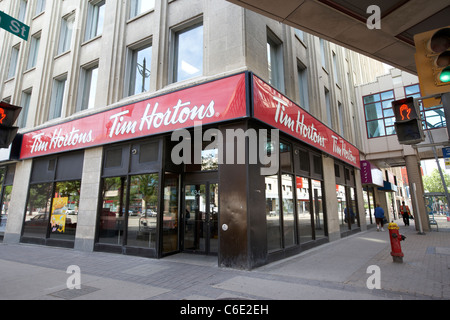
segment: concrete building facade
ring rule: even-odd
[[[171,153],[174,148],[172,130],[161,130],[144,135],[124,137],[137,127],[110,112],[135,108],[142,102],[159,105],[159,99],[174,99],[172,113],[187,106],[176,94],[183,93],[195,99],[205,93],[218,94],[236,85],[232,99],[243,98],[233,115],[218,122],[203,122],[204,130],[215,129],[225,136],[226,130],[266,130],[277,127],[256,116],[256,88],[269,92],[294,108],[356,150],[368,149],[360,134],[359,97],[353,87],[374,80],[385,71],[380,63],[222,0],[88,1],[3,0],[0,9],[30,26],[30,38],[24,41],[5,31],[0,31],[0,70],[0,99],[23,108],[18,121],[23,142],[17,148],[17,140],[3,157],[2,216],[1,234],[5,243],[27,242],[68,247],[88,251],[99,250],[161,258],[179,252],[217,254],[219,265],[243,268],[252,268],[367,228],[367,219],[364,204],[359,160],[353,164],[282,130],[277,148],[280,158],[280,171],[265,178],[258,173],[264,164],[215,164],[208,169],[207,160],[198,167],[174,163]],[[110,135],[125,136],[119,140],[98,143],[89,135],[76,131],[74,125],[85,123],[88,131],[107,124]],[[87,146],[48,152],[52,145],[69,146],[74,140],[92,143]],[[191,112],[192,119],[213,106],[207,102]],[[251,145],[245,141],[246,159],[250,157]],[[45,131],[51,135],[48,141],[40,140]],[[95,121],[108,115],[109,124]],[[182,127],[195,133],[196,124]],[[307,215],[306,223],[302,225],[301,215]],[[198,156],[206,156],[204,145]],[[282,108],[279,102],[270,108]],[[64,128],[72,126],[64,137]]]

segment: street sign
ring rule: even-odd
[[[8,15],[1,11],[0,12],[0,28],[4,29],[13,34],[27,41],[29,35],[30,27],[26,25],[18,20]]]
[[[442,149],[444,161],[445,161],[445,165],[446,169],[450,169],[450,147],[447,147]]]

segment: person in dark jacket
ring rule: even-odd
[[[375,213],[374,213],[376,221],[377,227],[377,231],[384,231],[384,227],[383,229],[384,223],[384,217],[385,219],[384,210],[379,206],[381,205],[377,204],[375,209]]]

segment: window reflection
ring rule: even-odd
[[[267,236],[268,252],[282,248],[281,247],[280,214],[279,198],[278,185],[278,176],[276,175],[265,177],[266,191],[266,209],[267,231]]]
[[[299,239],[301,244],[309,241],[313,240],[312,225],[312,221],[311,217],[312,213],[310,201],[309,184],[309,178],[297,177],[296,179],[297,201],[297,215],[298,221]]]
[[[145,175],[132,176],[130,179],[130,186],[129,191],[130,195],[128,215],[127,245],[148,248],[156,248],[157,214],[158,210],[157,206],[158,200],[158,182],[159,184],[158,174],[147,174]]]
[[[81,181],[68,181],[66,182],[59,182],[55,184],[55,189],[52,201],[50,224],[50,237],[52,238],[68,240],[75,240],[76,226],[77,228],[78,212],[80,193]]]
[[[293,182],[293,176],[284,174],[286,175],[282,175],[282,187],[283,209],[283,220],[284,240],[284,244],[286,248],[295,244],[295,230],[294,205]]]
[[[203,74],[203,25],[197,25],[190,29],[179,32],[175,35],[175,41],[176,45],[175,52],[175,65],[176,69],[174,73],[174,82],[186,80]]]
[[[123,237],[123,226],[125,205],[126,183],[126,177],[115,177],[113,178],[106,178],[103,180],[102,199],[102,210],[100,214],[99,233],[98,243],[115,244],[121,244]]]
[[[164,198],[163,225],[163,252],[165,253],[172,252],[178,250],[178,183],[179,183],[178,174],[166,173],[165,177]]]
[[[23,236],[29,237],[46,238],[47,230],[49,223],[49,217],[51,208],[52,188],[52,183],[43,183],[30,186],[28,197],[28,200],[23,231]]]

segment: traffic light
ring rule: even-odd
[[[395,124],[396,131],[399,143],[409,145],[415,144],[425,141],[424,136],[422,122],[420,118],[420,113],[418,105],[413,97],[403,99],[394,101],[393,100],[392,105],[396,121]]]
[[[422,95],[426,96],[450,92],[450,26],[446,27],[419,34],[415,35],[414,39],[416,48],[416,64]]]
[[[7,103],[2,101],[0,104],[0,148],[8,148],[14,139],[19,129],[20,128],[12,126],[18,117],[22,109],[21,107],[11,105]]]

